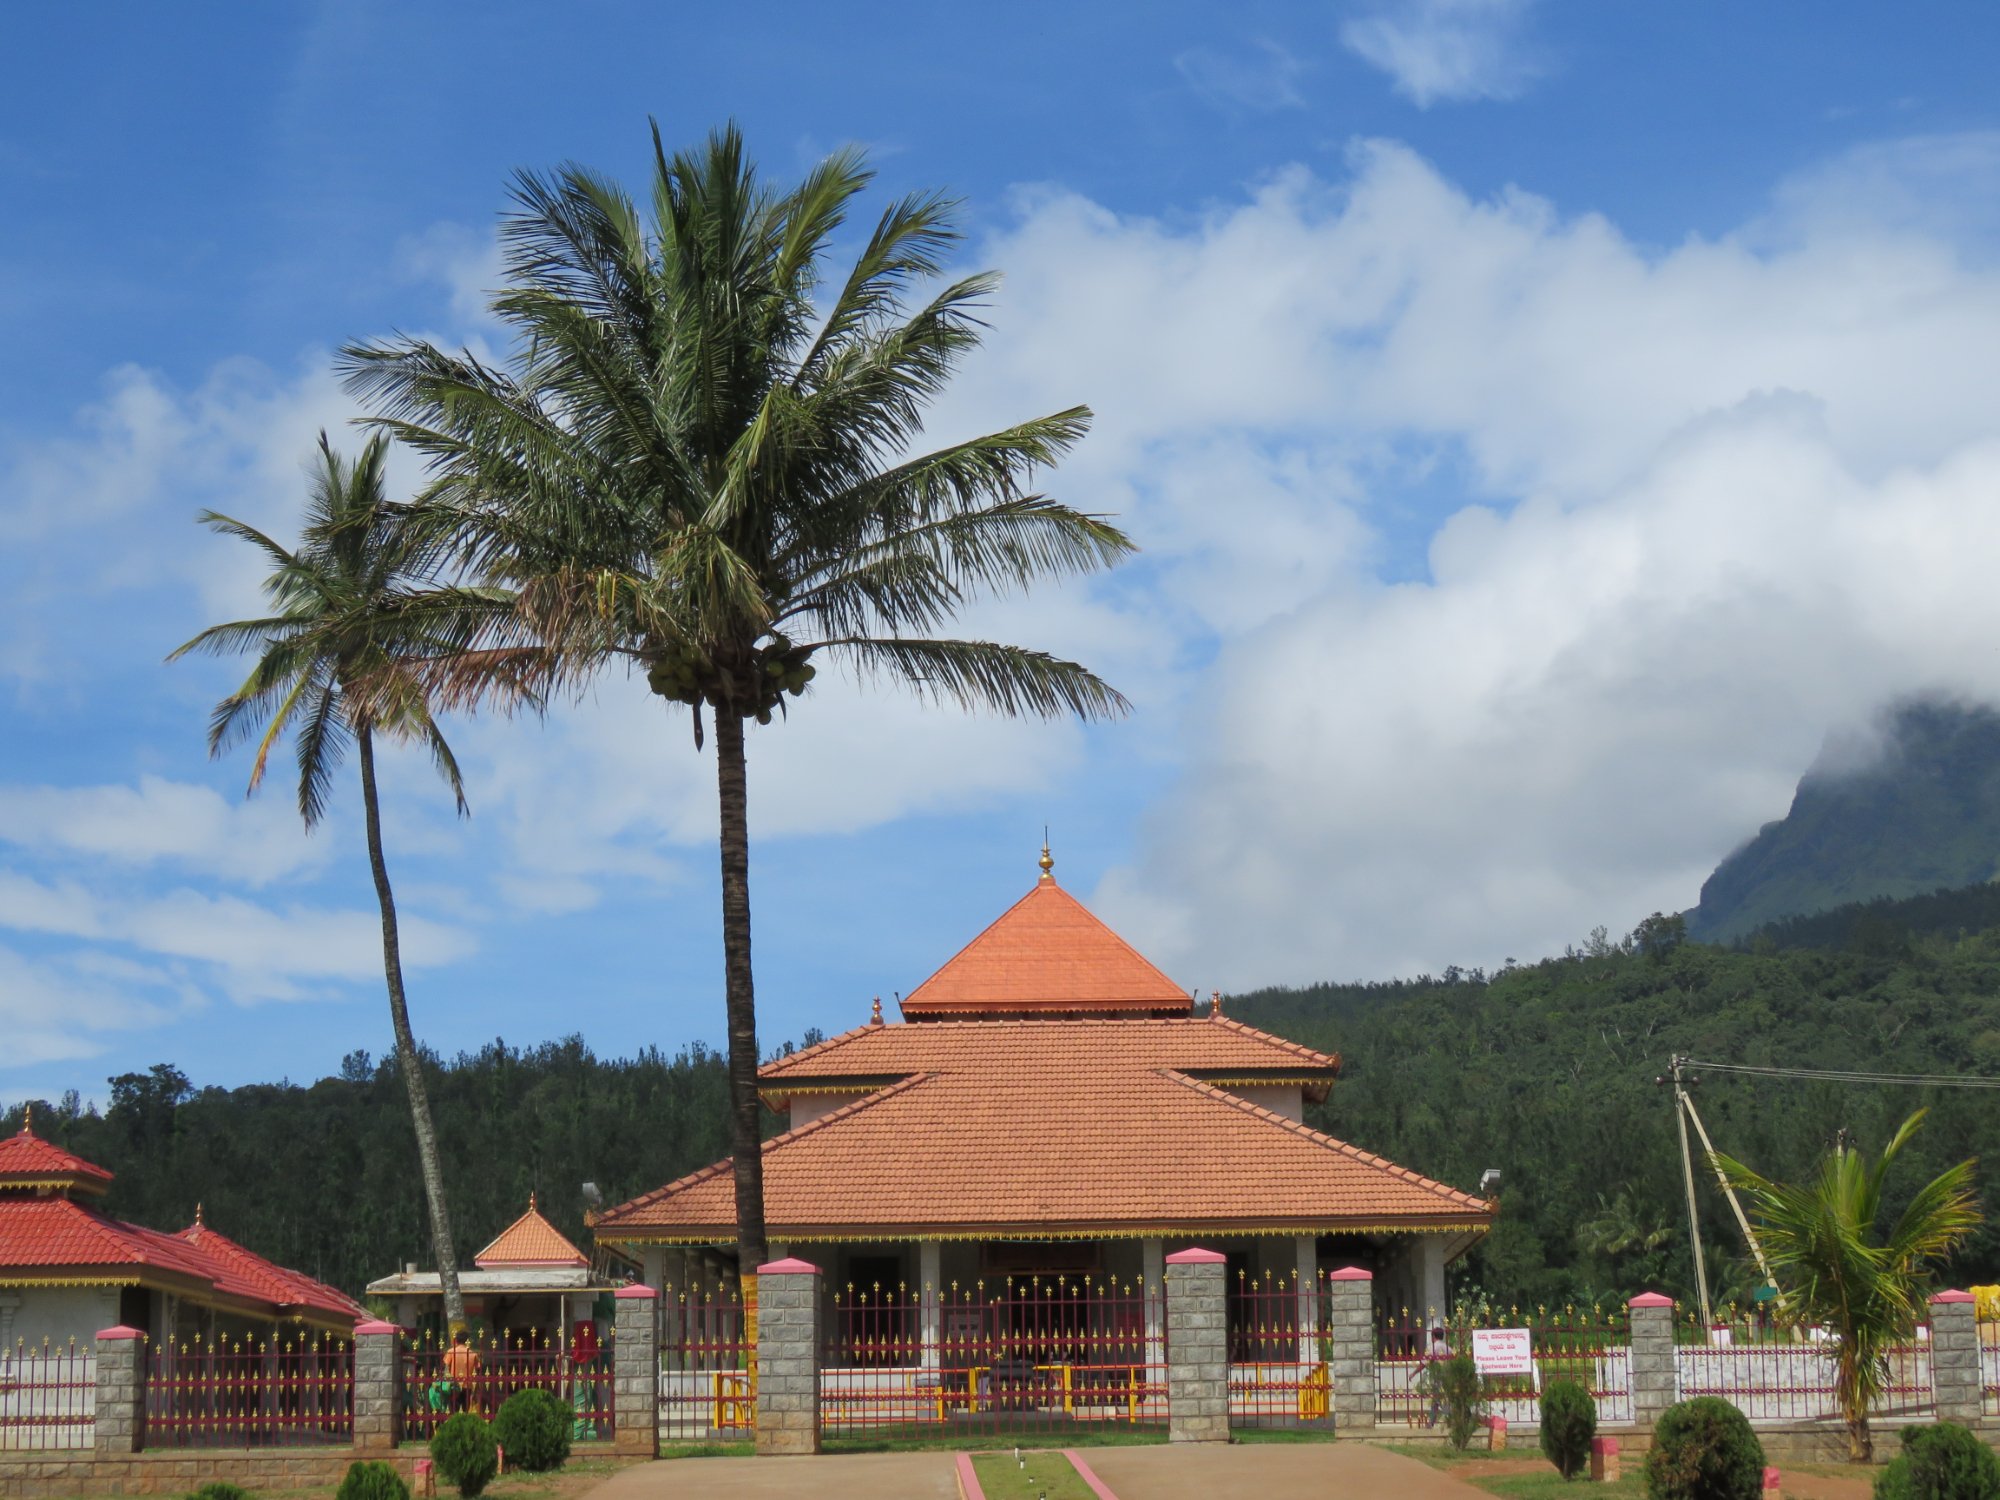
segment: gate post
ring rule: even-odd
[[[1675,1402],[1677,1391],[1677,1367],[1673,1328],[1673,1300],[1659,1293],[1642,1293],[1629,1300],[1630,1376],[1634,1424],[1650,1430],[1667,1407]]]
[[[755,1452],[760,1456],[818,1453],[820,1447],[818,1362],[820,1349],[819,1268],[795,1257],[764,1264],[757,1269],[760,1302],[757,1351]]]
[[[641,1283],[622,1286],[615,1293],[613,1368],[614,1452],[654,1459],[658,1454],[659,1410],[659,1367],[656,1289]]]
[[[100,1456],[127,1455],[140,1451],[143,1445],[144,1389],[144,1334],[138,1329],[121,1324],[96,1333],[95,1452]]]
[[[1193,1247],[1165,1257],[1169,1418],[1170,1442],[1227,1442],[1229,1438],[1229,1406],[1225,1255]]]
[[[393,1451],[398,1444],[401,1409],[400,1327],[387,1321],[373,1320],[360,1323],[354,1330],[352,1443],[358,1452]]]
[[[1937,1418],[1974,1427],[1982,1421],[1983,1399],[1979,1337],[1974,1296],[1964,1290],[1946,1290],[1929,1298],[1932,1323],[1931,1358]]]
[[[1327,1324],[1330,1343],[1329,1370],[1335,1433],[1372,1430],[1376,1423],[1377,1395],[1373,1273],[1351,1265],[1329,1273]]]

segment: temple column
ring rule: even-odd
[[[1417,1235],[1419,1253],[1420,1303],[1425,1309],[1425,1328],[1435,1327],[1447,1321],[1449,1310],[1446,1299],[1445,1262],[1445,1246],[1443,1236],[1434,1233]]]
[[[922,1370],[934,1374],[940,1369],[941,1333],[940,1298],[941,1294],[941,1243],[937,1241],[919,1241],[919,1265],[918,1269],[920,1362]]]
[[[1299,1235],[1295,1239],[1296,1277],[1296,1329],[1298,1337],[1298,1359],[1303,1365],[1319,1362],[1319,1294],[1316,1237],[1312,1235]]]
[[[1148,1238],[1141,1241],[1141,1271],[1144,1326],[1144,1360],[1147,1367],[1143,1377],[1147,1383],[1163,1385],[1166,1361],[1165,1302],[1165,1262],[1164,1239]]]
[[[640,1256],[642,1269],[641,1280],[656,1290],[663,1290],[666,1279],[665,1271],[667,1252],[667,1247],[655,1245],[641,1247]]]

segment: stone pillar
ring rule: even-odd
[[[616,1290],[613,1358],[614,1448],[617,1453],[653,1459],[658,1455],[659,1417],[658,1290],[643,1284],[629,1284]]]
[[[1673,1328],[1673,1300],[1663,1295],[1649,1292],[1632,1298],[1628,1303],[1630,1336],[1630,1375],[1634,1423],[1649,1430],[1677,1396],[1677,1370]]]
[[[1165,1257],[1167,1324],[1167,1373],[1170,1441],[1229,1441],[1226,1256],[1211,1250],[1191,1248]]]
[[[1938,1419],[1972,1426],[1981,1423],[1983,1412],[1982,1376],[1975,1298],[1964,1290],[1946,1290],[1931,1297],[1931,1360]]]
[[[1446,1286],[1446,1262],[1444,1237],[1438,1233],[1418,1234],[1418,1301],[1424,1309],[1425,1330],[1447,1324],[1449,1320]]]
[[[919,1331],[921,1368],[934,1378],[940,1370],[942,1269],[941,1243],[937,1241],[919,1242]]]
[[[1332,1406],[1336,1432],[1361,1433],[1374,1429],[1377,1409],[1377,1392],[1373,1273],[1351,1265],[1331,1272],[1327,1280],[1327,1320],[1330,1349],[1329,1368]]]
[[[357,1325],[354,1334],[353,1443],[357,1451],[372,1453],[393,1451],[400,1440],[401,1391],[400,1327],[384,1321],[372,1320]]]
[[[820,1444],[818,1417],[820,1330],[819,1268],[802,1260],[791,1258],[763,1264],[757,1272],[760,1299],[756,1381],[756,1452],[759,1456],[817,1454]]]
[[[1141,1288],[1145,1334],[1144,1357],[1147,1368],[1144,1375],[1146,1383],[1157,1388],[1159,1394],[1164,1394],[1163,1384],[1167,1362],[1165,1312],[1165,1262],[1164,1241],[1159,1238],[1148,1238],[1141,1241]]]
[[[123,1324],[99,1331],[96,1336],[95,1451],[101,1458],[138,1452],[143,1446],[145,1336],[143,1331]]]
[[[1298,1337],[1298,1359],[1302,1365],[1316,1364],[1323,1358],[1320,1346],[1320,1298],[1322,1287],[1318,1272],[1316,1237],[1311,1235],[1296,1236],[1294,1247],[1296,1270],[1296,1326]]]

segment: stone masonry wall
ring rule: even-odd
[[[357,1452],[374,1454],[394,1451],[400,1436],[401,1400],[401,1373],[399,1365],[400,1328],[390,1322],[370,1321],[356,1326],[354,1348],[353,1443]]]
[[[1931,1298],[1932,1336],[1931,1358],[1938,1419],[1970,1425],[1980,1423],[1984,1411],[1979,1336],[1974,1298],[1961,1290],[1942,1292]]]
[[[801,1260],[789,1258],[763,1264],[758,1270],[758,1325],[756,1359],[756,1453],[761,1456],[818,1453],[820,1444],[818,1414],[820,1329],[819,1268]]]
[[[1660,1414],[1675,1401],[1677,1376],[1673,1328],[1673,1302],[1658,1293],[1646,1293],[1629,1300],[1630,1372],[1634,1425],[1650,1430]]]
[[[658,1454],[659,1410],[658,1292],[650,1286],[635,1284],[620,1288],[616,1294],[613,1351],[614,1444],[617,1453],[652,1459]]]
[[[1350,1267],[1332,1272],[1328,1279],[1327,1327],[1330,1340],[1329,1360],[1335,1430],[1343,1434],[1359,1434],[1372,1430],[1376,1421],[1377,1393],[1372,1272]]]
[[[1192,1248],[1166,1257],[1167,1348],[1170,1440],[1176,1442],[1225,1442],[1229,1441],[1225,1256],[1212,1251]]]
[[[140,1330],[120,1325],[97,1333],[94,1453],[101,1457],[133,1454],[141,1447],[143,1432],[143,1335]]]

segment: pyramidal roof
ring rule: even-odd
[[[529,1209],[474,1257],[474,1265],[481,1269],[524,1267],[588,1267],[588,1259],[539,1211],[535,1197],[531,1194]]]
[[[34,1134],[30,1120],[14,1136],[0,1137],[0,1187],[54,1189],[92,1194],[103,1193],[114,1177],[110,1172]]]
[[[1125,1013],[1184,1016],[1192,1011],[1192,998],[1053,880],[1045,850],[1043,875],[1031,890],[900,1003],[907,1020],[1008,1016]]]

